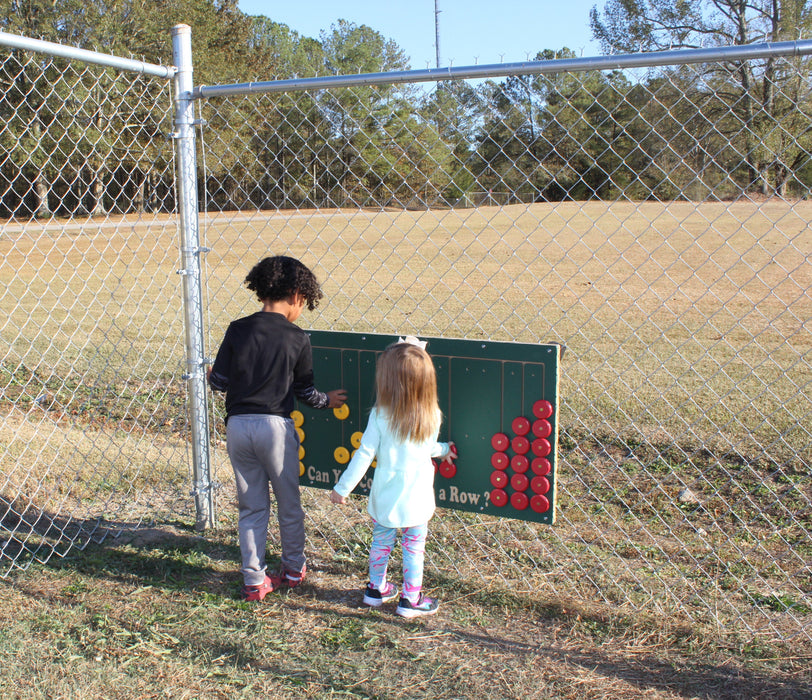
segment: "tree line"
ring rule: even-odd
[[[211,100],[203,107],[206,172],[201,174],[201,205],[218,208],[332,206],[425,206],[598,199],[714,199],[753,195],[806,196],[811,182],[809,58],[785,58],[661,68],[638,75],[616,70],[514,77],[470,83],[450,80],[433,86],[389,85]],[[112,69],[91,69],[61,60],[7,50],[0,60],[0,215],[18,217],[174,209],[171,90],[159,80],[117,75]],[[338,20],[317,38],[306,37],[269,18],[242,14],[234,0],[1,0],[0,28],[7,32],[158,63],[171,64],[170,27],[181,22],[192,25],[195,84],[208,84],[409,70],[409,59],[396,43],[369,27]],[[811,3],[796,0],[680,0],[608,0],[603,9],[593,8],[589,22],[605,53],[734,45],[809,37]],[[542,61],[575,56],[567,48],[540,50],[535,58]]]

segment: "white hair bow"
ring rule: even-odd
[[[414,336],[409,335],[404,338],[399,336],[398,343],[406,343],[414,345],[421,348],[421,349],[425,350],[427,345],[427,341],[422,341]]]

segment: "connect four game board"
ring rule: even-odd
[[[558,421],[558,384],[561,347],[557,344],[528,344],[421,337],[436,366],[440,404],[444,417],[439,440],[455,442],[460,455],[454,464],[439,463],[435,479],[436,502],[441,507],[550,524],[555,520]],[[331,490],[357,447],[375,398],[374,385],[376,358],[388,345],[398,340],[397,336],[313,331],[311,337],[317,386],[323,390],[345,388],[349,399],[343,408],[325,411],[298,405],[292,415],[300,437],[300,484]],[[374,476],[374,464],[354,492],[367,495]]]

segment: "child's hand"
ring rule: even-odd
[[[347,398],[347,394],[346,390],[342,389],[337,389],[326,393],[329,399],[328,408],[338,408],[344,405]]]
[[[458,459],[458,452],[455,443],[450,441],[448,444],[449,446],[449,451],[444,457],[442,461],[453,465],[453,460]]]
[[[330,499],[332,503],[337,504],[346,504],[346,498],[334,490],[330,491]]]

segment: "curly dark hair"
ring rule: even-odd
[[[263,259],[252,268],[245,279],[245,283],[249,289],[255,292],[259,300],[272,302],[285,300],[297,292],[303,296],[309,310],[313,310],[323,296],[319,283],[313,272],[297,259],[285,256],[274,256]]]

